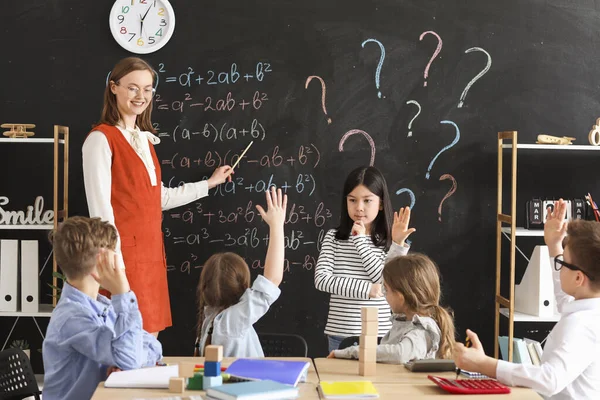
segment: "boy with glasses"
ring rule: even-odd
[[[555,203],[554,210],[549,207],[547,221],[544,228],[544,238],[554,265],[553,277],[555,295],[558,309],[562,316],[548,337],[539,366],[511,363],[486,356],[477,335],[468,329],[467,334],[473,345],[471,349],[457,342],[455,346],[455,360],[457,367],[471,371],[479,372],[494,378],[508,385],[531,387],[547,399],[600,399],[600,324],[600,222],[578,220],[567,223],[565,217],[567,204],[562,199]]]

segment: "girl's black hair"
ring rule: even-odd
[[[371,236],[373,243],[378,246],[383,246],[387,252],[391,244],[391,229],[393,222],[393,211],[385,178],[378,168],[362,166],[350,172],[344,184],[341,206],[340,224],[337,228],[336,239],[343,240],[348,240],[354,222],[348,214],[347,201],[347,195],[360,185],[364,185],[371,192],[379,197],[383,208],[372,223]]]

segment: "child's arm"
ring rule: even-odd
[[[260,319],[269,309],[271,305],[279,296],[281,292],[278,287],[282,280],[284,264],[284,223],[287,204],[287,195],[282,195],[281,189],[273,188],[265,193],[268,208],[266,212],[260,205],[256,206],[264,220],[269,224],[270,230],[269,241],[265,263],[264,276],[258,275],[251,288],[246,290],[238,303],[230,307],[216,317],[213,324],[214,329],[213,336],[221,335],[235,337],[239,336]]]
[[[259,205],[255,205],[264,220],[270,227],[269,237],[269,241],[266,258],[265,259],[264,276],[278,287],[283,279],[284,253],[285,255],[284,242],[284,224],[287,206],[287,195],[282,195],[281,189],[276,190],[273,186],[270,192],[266,191],[267,212]]]
[[[561,312],[564,305],[574,300],[574,297],[568,295],[562,291],[560,281],[560,271],[556,271],[554,267],[554,258],[558,255],[563,254],[564,250],[562,246],[562,242],[566,235],[568,225],[565,221],[566,210],[567,204],[561,199],[554,203],[554,212],[549,206],[547,220],[544,226],[544,236],[545,242],[548,247],[550,258],[550,263],[552,271],[554,286],[554,292],[557,304],[558,311]]]
[[[382,252],[374,246],[369,236],[359,235],[349,237],[355,246],[360,256],[366,271],[372,282],[380,282],[383,269],[384,263],[393,258],[399,256],[403,256],[408,253],[409,247],[404,241],[417,229],[409,228],[410,218],[410,207],[405,207],[394,213],[394,220],[392,228],[392,244],[388,253]]]
[[[145,359],[142,363],[142,366],[154,366],[158,361],[162,359],[162,344],[152,335],[145,331],[143,331],[143,348]]]
[[[342,277],[333,275],[333,270],[335,259],[334,245],[335,237],[335,230],[331,230],[325,235],[315,270],[315,275],[314,280],[316,289],[333,294],[350,298],[365,299],[380,297],[381,285],[373,283],[367,280]]]
[[[116,317],[114,329],[106,325],[104,321],[110,311],[107,307],[101,315],[97,315],[82,307],[63,326],[61,330],[61,339],[63,343],[89,358],[107,366],[115,366],[123,370],[141,368],[146,358],[144,353],[142,320],[135,294],[129,290],[129,286],[123,266],[118,263],[119,258],[114,252],[102,250],[99,255],[96,270],[92,275],[103,287],[112,293],[111,301]]]
[[[399,364],[403,364],[413,359],[422,359],[426,358],[427,352],[427,332],[423,330],[413,330],[403,337],[399,343],[395,344],[381,344],[377,346],[376,353],[376,361],[380,363]],[[333,350],[331,354],[331,358],[359,359],[359,346],[352,346],[341,350]]]
[[[455,362],[458,368],[481,373],[498,380],[507,385],[529,387],[541,394],[550,397],[560,392],[571,383],[593,362],[597,359],[598,347],[595,331],[588,326],[581,327],[564,325],[557,326],[561,331],[553,332],[553,334],[565,338],[557,348],[551,349],[546,348],[544,354],[544,362],[539,366],[511,363],[486,356],[477,335],[468,329],[467,334],[472,343],[472,348],[467,348],[459,342],[455,344]]]

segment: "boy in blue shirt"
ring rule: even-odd
[[[135,294],[130,289],[123,265],[113,250],[117,242],[117,231],[112,225],[97,218],[71,217],[64,221],[52,235],[53,249],[58,264],[67,278],[62,290],[60,299],[51,316],[43,346],[43,358],[45,373],[43,393],[44,400],[75,400],[90,399],[99,383],[107,378],[107,369],[132,369],[155,365],[162,357],[162,346],[155,338],[142,329],[142,319]],[[98,294],[100,285],[112,293],[111,300]]]

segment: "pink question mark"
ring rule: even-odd
[[[441,181],[446,179],[450,179],[452,182],[452,186],[451,188],[444,197],[441,201],[438,208],[438,214],[439,216],[438,219],[440,223],[442,220],[441,216],[442,210],[442,205],[445,200],[454,194],[457,188],[457,183],[455,179],[452,175],[448,174],[444,174],[438,179]]]
[[[442,47],[442,40],[438,34],[433,31],[426,31],[421,34],[419,40],[421,41],[424,37],[427,34],[431,34],[438,38],[438,43],[437,47],[429,61],[425,69],[424,74],[425,81],[424,82],[424,87],[427,87],[427,82],[426,80],[428,76],[429,69],[433,61],[440,52]]]
[[[313,78],[314,78],[318,79],[321,83],[322,89],[322,108],[326,117],[327,117],[327,113],[325,104],[326,92],[326,86],[324,81],[321,77],[317,76],[309,76],[306,81],[305,85],[305,89],[307,89],[310,82]],[[331,118],[327,118],[328,125],[329,123],[330,125],[332,121]]]
[[[371,148],[371,153],[370,164],[368,165],[372,166],[374,165],[375,153],[375,145],[374,141],[370,135],[364,131],[356,129],[355,129],[348,131],[341,139],[339,143],[339,151],[344,152],[343,145],[347,138],[355,134],[360,134],[364,135],[367,140],[368,141]]]

